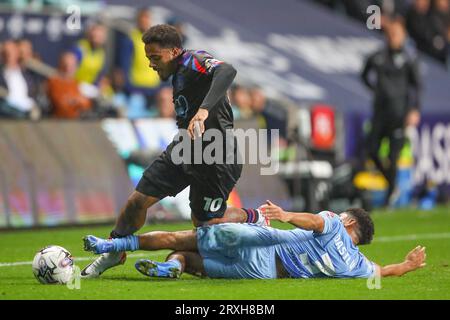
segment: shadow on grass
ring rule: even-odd
[[[156,278],[144,277],[140,278],[132,277],[120,276],[116,276],[114,277],[103,277],[101,278],[105,280],[116,281],[137,282],[166,282],[170,283],[179,282],[192,281],[201,280],[203,279],[197,278],[199,279],[194,278],[190,278],[182,279],[184,278],[179,279],[167,278]]]
[[[274,279],[217,279],[209,278],[205,277],[183,276],[179,279],[167,278],[138,277],[116,276],[110,276],[108,277],[102,277],[102,279],[112,281],[138,282],[157,283],[166,283],[175,284],[173,283],[185,284],[204,285],[206,282],[211,284],[218,285],[241,284],[258,283],[271,285],[272,284],[290,283],[294,284],[301,283],[317,283],[315,284],[330,282],[330,281],[341,282],[346,281],[341,279],[296,279],[292,278]]]

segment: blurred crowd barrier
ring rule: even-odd
[[[50,226],[64,224],[95,223],[113,220],[116,214],[124,204],[132,188],[125,166],[99,122],[82,122],[44,121],[37,123],[21,121],[10,121],[0,120],[0,227],[19,227]]]

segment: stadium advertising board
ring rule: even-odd
[[[415,184],[421,184],[430,181],[438,185],[445,185],[447,189],[450,189],[450,116],[446,115],[438,116],[430,116],[426,117],[424,123],[418,128],[411,131],[409,135],[412,143],[415,160],[414,180]]]
[[[0,121],[0,152],[2,161],[0,161],[0,227],[16,227],[47,226],[63,224],[99,222],[113,220],[132,188],[122,160],[97,122],[70,122],[49,120],[36,123],[4,121]]]

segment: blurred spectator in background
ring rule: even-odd
[[[145,46],[142,40],[142,34],[152,26],[152,21],[151,10],[144,8],[138,11],[136,17],[136,27],[132,29],[126,34],[118,33],[117,50],[118,54],[116,63],[117,67],[115,71],[115,83],[122,83],[124,93],[128,101],[127,105],[129,109],[129,117],[133,118],[137,117],[148,116],[148,107],[154,104],[155,96],[160,86],[160,80],[157,72],[148,67],[149,63],[145,53]]]
[[[27,39],[21,39],[16,42],[18,46],[20,54],[20,63],[22,68],[26,69],[33,81],[37,88],[37,95],[35,96],[35,100],[41,112],[41,117],[48,116],[50,112],[50,107],[45,90],[45,84],[47,79],[55,75],[56,70],[52,67],[42,62],[38,54],[34,51],[33,45],[31,41]]]
[[[52,116],[59,118],[72,119],[80,118],[83,114],[91,110],[92,102],[86,97],[81,94],[78,82],[75,76],[77,69],[77,57],[71,52],[66,52],[61,55],[59,63],[58,72],[55,76],[50,78],[47,83],[47,91],[52,107],[51,112]]]
[[[432,26],[431,26],[429,13],[431,4],[430,0],[415,0],[413,4],[409,9],[406,15],[406,25],[410,35],[416,43],[418,49],[429,54],[434,55],[436,51],[433,48],[432,40],[434,35]]]
[[[447,64],[447,68],[450,73],[450,24],[447,29],[447,62],[446,60]]]
[[[98,85],[105,73],[106,69],[106,56],[105,47],[107,36],[107,29],[102,23],[95,22],[87,27],[86,38],[79,40],[73,51],[78,61],[78,69],[75,76],[79,83],[84,83]]]
[[[433,47],[435,48],[436,52],[434,56],[440,61],[444,63],[446,62],[446,47],[447,29],[450,24],[450,6],[449,0],[434,0],[430,13],[430,23],[434,33],[433,40]]]
[[[391,17],[394,16],[398,16],[400,15],[404,17],[410,5],[410,0],[381,0],[382,11],[387,15]]]
[[[241,85],[236,84],[231,87],[230,92],[230,102],[232,107],[233,113],[235,119],[248,119],[254,116],[252,108],[252,103],[250,94],[248,89]]]
[[[450,23],[450,0],[312,0],[326,5],[339,12],[345,12],[347,15],[366,23],[369,16],[367,12],[367,8],[372,5],[380,6],[382,13],[381,25],[384,30],[384,22],[390,18],[401,15],[405,19],[407,29],[411,37],[415,42],[419,50],[426,53],[444,64],[448,60],[447,49],[447,29]]]
[[[175,16],[168,20],[167,24],[174,26],[180,35],[182,40],[182,45],[184,48],[187,42],[187,36],[185,32],[185,28],[184,23],[181,19]]]
[[[161,118],[171,118],[175,119],[175,110],[173,100],[173,89],[170,87],[163,87],[158,93],[156,99],[156,105],[158,112],[157,116]]]
[[[40,111],[36,105],[35,98],[38,94],[38,87],[33,76],[20,64],[20,51],[16,42],[9,40],[4,42],[2,46],[1,57],[2,64],[0,68],[0,116],[4,117],[21,118],[31,118],[36,119],[40,117]]]
[[[389,185],[385,202],[385,206],[393,203],[395,197],[394,192],[396,184],[397,168],[397,162],[405,141],[405,126],[417,126],[420,120],[419,106],[420,80],[417,58],[405,50],[406,32],[401,20],[392,20],[386,27],[385,32],[387,40],[387,46],[369,57],[362,73],[362,78],[367,87],[374,92],[374,106],[371,124],[371,129],[366,146],[369,154],[378,169],[385,177]],[[378,155],[379,149],[382,141],[385,137],[389,139],[389,164],[385,167]]]
[[[33,49],[33,45],[32,45],[31,41],[30,41],[26,39],[21,39],[17,41],[18,48],[19,48],[21,64],[25,66],[26,66],[28,61],[35,59],[39,59],[35,53]]]
[[[280,104],[273,100],[267,98],[262,88],[258,86],[254,86],[250,88],[249,92],[251,100],[251,108],[256,115],[262,119],[260,126],[261,128],[265,128],[269,130],[269,137],[270,135],[270,129],[279,129],[279,135],[281,140],[285,140],[287,137],[287,111]]]

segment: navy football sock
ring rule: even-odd
[[[257,222],[259,218],[259,214],[257,210],[256,209],[248,208],[242,208],[246,213],[247,214],[247,218],[246,223],[255,223]]]

